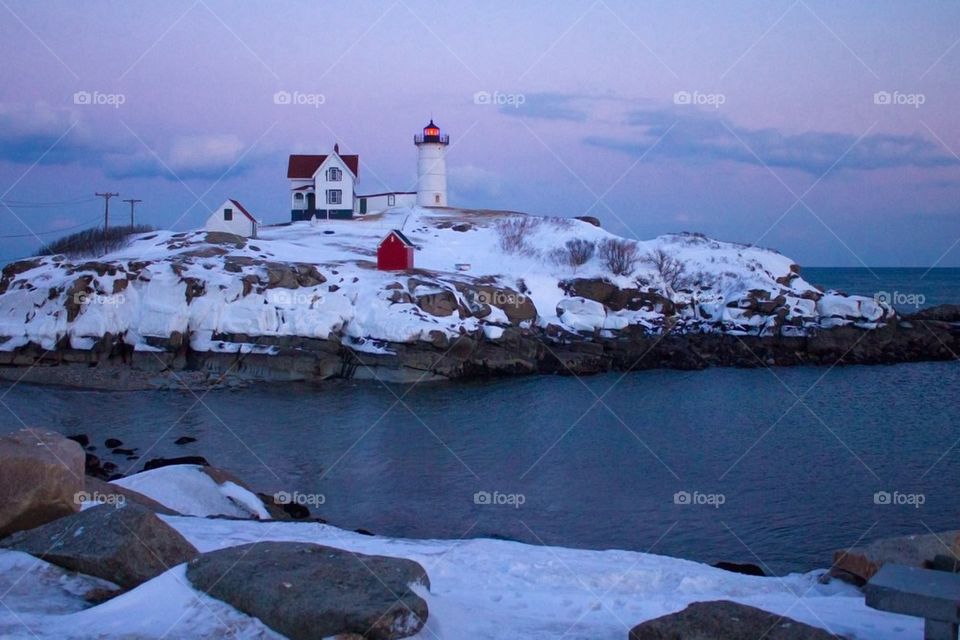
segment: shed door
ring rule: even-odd
[[[360,198],[359,213],[362,214],[366,214],[367,212],[367,199],[365,198]]]

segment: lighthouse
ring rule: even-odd
[[[447,207],[447,190],[445,156],[446,148],[449,144],[449,136],[441,132],[431,119],[428,125],[424,127],[422,133],[415,135],[414,142],[418,149],[418,164],[417,205],[425,207]]]

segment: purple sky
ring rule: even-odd
[[[431,116],[452,136],[448,165],[451,204],[568,216],[591,214],[616,233],[644,238],[683,229],[776,248],[809,266],[960,266],[960,4],[953,2],[631,2],[604,0],[577,2],[307,2],[246,3],[209,0],[154,2],[0,0],[0,203],[4,231],[0,240],[0,258],[30,255],[54,231],[97,221],[103,210],[93,191],[119,191],[122,198],[142,198],[139,220],[159,227],[196,228],[227,197],[237,198],[266,223],[289,220],[285,157],[291,152],[326,153],[335,142],[361,157],[360,191],[407,190],[414,186],[416,162],[412,136]],[[306,104],[274,104],[277,91],[296,92]],[[28,208],[21,203],[82,201],[73,205]],[[126,220],[127,206],[114,199],[111,214]],[[476,92],[488,92],[499,104],[476,104]],[[77,91],[107,104],[76,104]]]

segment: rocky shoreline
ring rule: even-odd
[[[639,562],[642,585],[665,563],[680,573],[669,578],[707,585],[728,584],[734,598],[692,594],[690,585],[681,589],[680,601],[628,614],[635,626],[618,631],[631,640],[683,637],[835,638],[836,618],[829,625],[819,613],[806,616],[808,624],[789,616],[799,597],[782,582],[801,579],[805,594],[822,584],[826,592],[811,596],[814,603],[836,595],[837,615],[846,620],[854,607],[861,618],[855,633],[894,624],[879,612],[868,613],[858,588],[887,562],[956,572],[960,548],[960,531],[890,539],[836,552],[830,570],[805,576],[767,577],[761,567],[725,562],[709,566],[647,554],[546,549],[542,561],[529,559],[539,548],[511,542],[462,540],[447,548],[442,541],[391,540],[363,531],[351,533],[325,524],[305,507],[255,493],[241,479],[198,456],[151,461],[143,471],[122,478],[90,463],[93,445],[82,433],[67,438],[55,432],[27,429],[0,439],[0,558],[10,567],[24,554],[35,559],[25,575],[38,570],[55,577],[52,584],[72,585],[67,601],[62,593],[46,621],[80,614],[88,634],[165,638],[195,608],[205,621],[203,630],[187,620],[191,637],[219,637],[228,630],[242,638],[276,637],[266,630],[297,640],[336,638],[471,637],[464,627],[474,628],[476,605],[468,600],[451,609],[451,581],[463,581],[464,594],[486,589],[500,616],[510,610],[499,605],[507,587],[454,573],[440,561],[460,545],[480,545],[506,558],[486,558],[497,566],[505,563],[512,575],[528,564],[535,574],[520,577],[526,589],[533,589],[560,554],[606,559],[619,584]],[[0,619],[0,635],[25,625],[37,614],[21,611],[11,620]],[[621,597],[644,603],[639,585],[625,584]],[[572,597],[560,585],[543,602]],[[466,549],[463,566],[473,568],[481,557]],[[138,612],[158,608],[167,612],[155,620]],[[507,628],[494,637],[518,637],[519,628]],[[102,445],[116,452],[124,443],[109,438]],[[764,599],[772,591],[784,590],[784,601]],[[758,595],[752,606],[740,601],[748,591]],[[72,627],[66,636],[88,637]],[[542,630],[556,634],[549,621]],[[64,631],[50,629],[53,638]]]
[[[64,345],[51,351],[33,343],[0,354],[0,379],[104,390],[174,389],[240,386],[251,382],[290,381],[317,382],[334,379],[374,379],[387,382],[433,381],[542,374],[580,375],[662,368],[694,370],[710,367],[730,367],[872,365],[956,359],[960,349],[960,305],[947,305],[919,311],[870,330],[847,325],[824,329],[802,336],[766,336],[670,331],[654,336],[632,325],[612,336],[552,332],[534,327],[509,327],[495,340],[480,334],[449,338],[439,334],[433,342],[379,342],[377,352],[367,352],[339,341],[287,336],[253,336],[226,334],[214,336],[223,344],[261,346],[260,352],[214,352],[193,350],[189,337],[176,334],[167,339],[151,339],[152,352],[133,351],[120,337],[107,334],[89,349],[74,349]]]
[[[742,367],[894,363],[953,359],[960,350],[960,305],[941,306],[902,317],[886,300],[821,289],[805,281],[798,264],[772,250],[714,240],[698,234],[675,234],[648,241],[625,240],[584,221],[485,211],[401,209],[379,219],[317,225],[297,224],[266,229],[257,240],[204,231],[140,233],[119,251],[86,262],[57,254],[7,264],[0,275],[0,378],[87,388],[122,390],[243,385],[250,382],[361,379],[401,382],[540,374],[579,375],[656,368],[692,370],[715,366]],[[418,267],[404,271],[380,271],[370,259],[385,224],[404,225],[417,243]]]

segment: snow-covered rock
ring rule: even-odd
[[[428,622],[416,638],[443,640],[466,638],[547,640],[559,637],[622,640],[634,625],[679,610],[696,601],[727,599],[783,615],[855,640],[908,640],[922,636],[922,620],[869,609],[859,589],[841,583],[819,584],[821,572],[775,577],[746,576],[683,560],[639,552],[578,550],[485,539],[419,541],[366,536],[319,524],[162,517],[202,552],[270,540],[318,543],[364,554],[407,558],[424,566],[431,580],[430,590],[416,590],[430,608]],[[86,638],[104,635],[145,638],[178,637],[214,638],[229,634],[241,639],[279,638],[256,620],[195,590],[184,575],[184,564],[98,607],[86,608],[65,590],[77,587],[50,585],[50,567],[16,552],[0,551],[0,584],[16,579],[5,570],[22,566],[16,591],[3,600],[11,609],[0,608],[0,636],[48,638]]]
[[[0,287],[0,337],[6,337],[0,348],[8,351],[31,341],[50,349],[66,336],[75,348],[91,347],[103,334],[122,335],[126,343],[138,349],[148,348],[149,339],[188,335],[194,350],[216,350],[218,341],[229,336],[294,336],[323,339],[338,335],[398,342],[427,340],[437,330],[452,337],[517,317],[518,301],[526,305],[523,316],[543,328],[555,323],[574,331],[618,329],[630,324],[654,327],[667,315],[697,331],[704,322],[713,330],[752,329],[758,333],[767,323],[724,310],[760,290],[771,300],[786,296],[780,305],[801,332],[819,327],[882,321],[893,316],[890,308],[863,297],[821,293],[803,280],[792,260],[770,250],[712,240],[698,235],[673,235],[642,242],[626,241],[584,221],[507,213],[400,208],[364,219],[263,227],[260,239],[226,243],[211,242],[205,232],[141,234],[127,247],[91,262],[74,263],[58,256],[7,265]],[[607,282],[608,286],[672,300],[671,310],[658,303],[629,311],[612,323],[597,305],[567,301],[561,286],[572,278]],[[417,275],[377,271],[372,265],[377,242],[389,229],[401,227],[417,246]],[[564,251],[570,240],[601,246],[612,241],[628,243],[635,254],[627,273],[615,274],[597,250],[586,263],[572,266]],[[504,222],[525,220],[521,244],[504,248]],[[476,317],[477,299],[498,310],[492,316]],[[406,294],[389,292],[398,285],[409,288]],[[469,262],[469,274],[456,266]],[[465,222],[470,232],[454,230]]]
[[[425,569],[430,587],[413,587],[429,608],[427,623],[415,638],[439,640],[466,638],[547,640],[559,637],[622,640],[635,624],[683,609],[692,602],[721,599],[734,601],[791,618],[854,640],[906,640],[922,636],[922,620],[869,609],[860,590],[841,582],[820,583],[823,571],[777,577],[758,577],[729,572],[699,563],[647,553],[613,550],[599,551],[561,548],[490,539],[414,540],[362,535],[323,524],[159,516],[202,553],[269,541],[319,544],[359,554],[409,559]],[[280,638],[260,622],[196,590],[187,578],[182,564],[99,606],[90,607],[81,601],[84,590],[101,586],[101,581],[70,575],[18,552],[0,549],[0,587],[5,606],[0,609],[0,637],[63,638],[117,637],[156,638],[217,638],[227,635],[242,639]],[[198,482],[193,469],[166,467],[138,475],[137,490],[187,511]]]
[[[199,465],[171,465],[135,474],[113,481],[116,485],[136,491],[183,515],[194,516],[209,516],[218,515],[245,518],[270,519],[269,515],[262,501],[251,491],[230,480],[219,483]]]
[[[575,331],[590,331],[604,326],[607,314],[604,305],[595,301],[577,297],[562,299],[557,305],[556,313],[559,320],[566,326]]]

